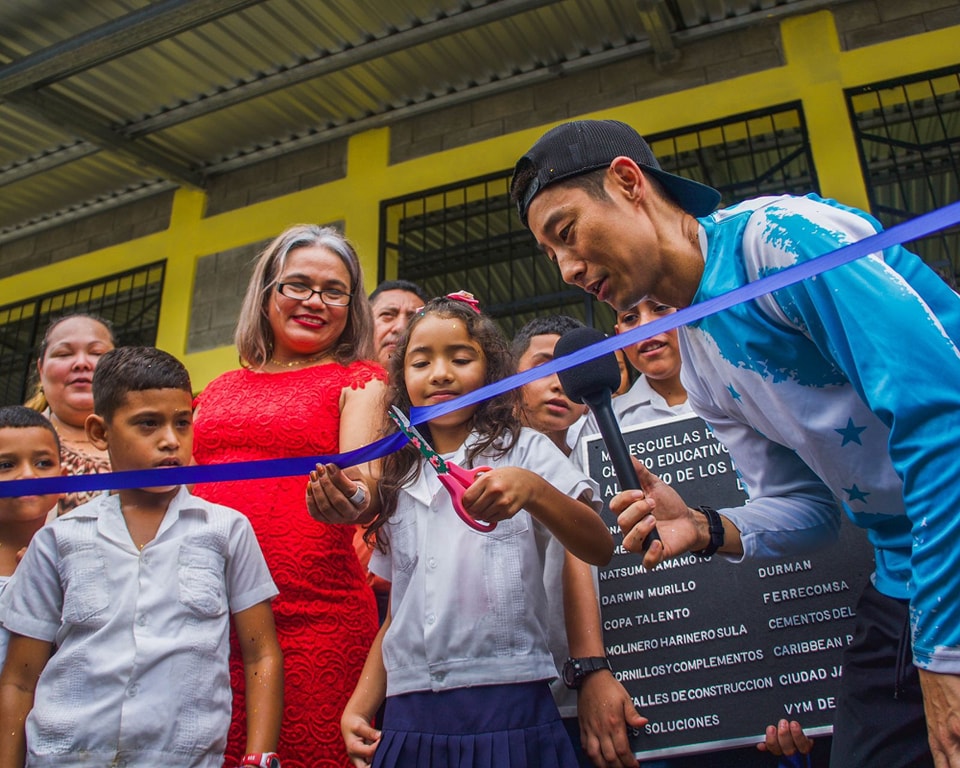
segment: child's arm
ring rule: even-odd
[[[283,711],[283,657],[276,634],[273,614],[269,601],[263,601],[233,615],[244,665],[246,688],[246,711],[247,717],[246,754],[276,751]]]
[[[36,687],[39,677],[51,655],[53,643],[11,633],[5,665],[0,676],[0,735],[0,768],[23,768],[26,755],[25,720],[33,706]]]
[[[347,753],[355,768],[367,768],[371,763],[379,742],[381,733],[370,724],[385,697],[386,689],[386,673],[382,657],[382,639],[391,622],[391,609],[388,608],[386,617],[372,644],[358,682],[344,710],[341,720],[341,729]]]
[[[479,476],[463,495],[464,509],[476,519],[488,522],[497,522],[511,518],[521,509],[525,509],[548,528],[566,549],[580,559],[595,565],[606,565],[612,556],[614,545],[611,534],[600,516],[587,504],[564,494],[534,472],[518,467],[500,467]]]
[[[638,764],[629,742],[627,727],[641,728],[648,720],[638,713],[629,694],[609,670],[600,670],[587,675],[578,692],[578,713],[583,749],[595,764],[635,768]],[[564,615],[570,657],[601,657],[606,655],[602,635],[600,610],[590,566],[566,552],[563,570],[563,595]]]

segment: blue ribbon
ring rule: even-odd
[[[449,401],[428,407],[414,407],[409,419],[416,425],[494,397],[543,377],[580,364],[654,336],[694,322],[733,306],[797,283],[826,271],[895,245],[915,240],[960,222],[960,202],[955,202],[813,259],[790,267],[652,322],[483,387]],[[243,480],[306,475],[320,462],[346,467],[380,458],[402,447],[407,442],[402,433],[395,433],[353,451],[335,455],[275,459],[222,464],[132,471],[0,482],[0,498],[18,496]]]

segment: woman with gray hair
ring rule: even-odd
[[[336,229],[299,224],[283,232],[260,254],[243,302],[235,338],[242,367],[219,376],[196,399],[194,456],[202,464],[333,454],[358,448],[376,440],[374,413],[381,409],[386,374],[372,358],[372,319],[357,255],[348,241]],[[273,603],[279,639],[284,653],[285,702],[279,752],[284,768],[307,766],[350,766],[340,734],[339,716],[356,682],[378,626],[374,599],[352,545],[352,527],[317,523],[305,511],[306,476],[197,485],[196,495],[239,510],[250,519],[280,593]],[[241,752],[245,730],[242,666],[233,663],[234,711],[226,759],[252,764]]]

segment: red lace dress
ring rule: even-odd
[[[196,485],[195,495],[242,511],[250,520],[280,593],[272,604],[284,658],[285,683],[284,714],[278,752],[285,768],[350,765],[343,745],[339,721],[378,628],[375,601],[352,544],[354,526],[321,524],[309,517],[305,507],[306,476]],[[197,463],[205,464],[338,453],[339,401],[343,387],[362,387],[373,379],[385,379],[384,370],[374,363],[356,362],[346,367],[332,363],[278,373],[262,373],[241,369],[217,377],[197,398],[194,452]],[[234,707],[225,765],[236,765],[244,750],[246,727],[243,668],[236,640],[231,638],[231,661]]]

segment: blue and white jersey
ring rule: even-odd
[[[710,423],[741,470],[751,501],[745,508],[722,510],[742,531],[745,557],[777,557],[836,529],[839,522],[834,496],[857,525],[866,528],[876,551],[875,585],[885,595],[910,599],[915,662],[935,672],[960,673],[960,571],[956,543],[960,538],[960,349],[960,298],[917,257],[898,245],[681,328],[682,378],[694,410]],[[746,201],[700,220],[705,269],[694,304],[876,233],[881,227],[870,215],[812,195],[805,197],[767,197]]]

